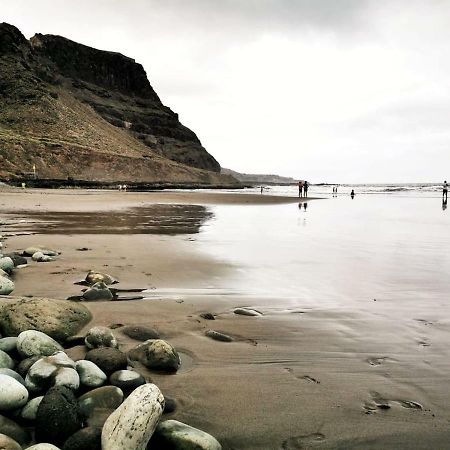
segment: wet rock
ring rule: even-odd
[[[37,441],[48,442],[57,445],[61,445],[68,438],[81,428],[81,422],[78,416],[78,405],[75,397],[71,390],[62,386],[51,387],[46,394],[39,405],[36,417],[36,424],[35,428]]]
[[[1,257],[0,258],[0,269],[4,270],[5,272],[10,273],[12,272],[14,268],[14,264],[13,260],[9,257],[5,256]]]
[[[22,409],[20,413],[20,417],[25,420],[30,421],[34,421],[36,418],[38,408],[43,398],[43,396],[39,396],[39,397],[34,398],[27,403]]]
[[[113,299],[113,294],[104,282],[98,282],[93,285],[82,294],[82,298],[87,301],[108,301]]]
[[[130,370],[120,370],[115,372],[110,376],[109,380],[111,385],[116,386],[125,391],[131,391],[141,385],[145,384],[146,382],[145,378],[140,374],[134,371]]]
[[[49,249],[42,247],[28,247],[23,251],[23,255],[26,256],[33,256],[35,253],[40,252],[44,255],[54,257],[54,256],[58,256],[59,252]]]
[[[174,348],[170,344],[163,340],[159,339],[150,339],[130,350],[128,354],[131,360],[137,360],[148,368],[156,370],[166,371],[168,372],[177,371],[181,362],[178,354]]]
[[[91,427],[102,427],[109,415],[122,404],[124,397],[123,391],[119,388],[114,386],[105,386],[93,390],[81,396],[78,401],[80,417]]]
[[[97,283],[101,282],[107,285],[109,285],[117,283],[118,281],[111,276],[107,274],[91,270],[90,270],[86,276],[85,280],[87,284],[91,285],[91,286],[96,284]]]
[[[13,378],[20,383],[24,385],[25,385],[25,383],[23,377],[18,373],[11,369],[5,368],[0,368],[0,374],[3,375],[9,376]],[[0,387],[1,389],[1,385]]]
[[[0,350],[1,350],[9,354],[9,353],[16,352],[17,350],[17,337],[5,337],[0,339]]]
[[[130,325],[122,328],[121,331],[122,332],[129,337],[135,340],[141,341],[145,341],[151,339],[159,339],[160,335],[158,331],[150,327],[143,325]]]
[[[213,314],[208,312],[204,312],[206,313],[202,313],[201,312],[200,317],[207,320],[215,320],[215,318]]]
[[[109,417],[105,423],[102,432],[102,450],[123,450],[128,449],[141,450],[145,450],[148,443],[162,414],[164,406],[164,398],[158,387],[153,384],[146,384],[135,389],[119,408],[118,407]]]
[[[72,390],[77,390],[80,385],[80,379],[78,373],[75,369],[71,368],[62,367],[57,370],[53,379],[53,386],[64,386]]]
[[[0,276],[0,295],[8,295],[14,291],[15,287],[15,285],[13,281],[8,278],[4,276]]]
[[[24,385],[15,379],[7,375],[0,375],[0,411],[9,411],[18,409],[22,407],[27,403],[28,399],[28,392]]]
[[[21,361],[16,368],[16,371],[23,377],[25,377],[27,373],[33,364],[40,359],[41,359],[41,356],[32,356],[34,357],[27,358]]]
[[[103,371],[107,374],[110,374],[118,370],[125,369],[127,366],[127,357],[124,353],[117,349],[106,347],[91,350],[86,354],[85,359],[94,363]]]
[[[171,398],[169,398],[165,396],[165,405],[164,409],[163,414],[168,414],[173,412],[176,410],[177,404],[175,400]]]
[[[85,386],[90,388],[94,388],[99,387],[103,385],[107,379],[107,375],[95,364],[91,361],[84,360],[80,360],[75,363],[76,369],[79,375],[81,384]]]
[[[19,266],[26,265],[28,262],[26,258],[16,253],[13,253],[5,255],[11,258],[15,267]]]
[[[3,434],[0,434],[0,449],[3,450],[22,450],[22,448],[16,441],[9,437]]]
[[[32,260],[38,262],[47,262],[54,261],[54,257],[46,255],[41,251],[37,251],[39,252],[35,252],[32,256]]]
[[[101,428],[88,427],[78,431],[67,440],[61,450],[101,450]]]
[[[51,355],[56,352],[64,350],[62,346],[52,338],[44,333],[34,330],[28,330],[20,333],[17,339],[17,349],[19,353],[23,358],[27,358],[38,355],[47,356]]]
[[[157,427],[151,441],[152,448],[163,448],[166,450],[221,450],[222,448],[219,442],[212,436],[207,433],[175,420],[167,420],[160,423]]]
[[[90,329],[87,334],[85,338],[85,344],[88,348],[92,349],[96,348],[107,347],[117,348],[118,344],[116,339],[113,333],[109,328],[101,326],[97,326]]]
[[[12,336],[17,336],[22,332],[28,330],[38,330],[59,341],[63,341],[68,337],[74,335],[90,321],[92,317],[90,312],[84,305],[64,300],[56,300],[45,298],[19,298],[15,302],[9,302],[0,309],[0,328],[5,335]]]
[[[213,330],[209,330],[205,332],[205,334],[206,336],[211,338],[212,339],[223,342],[232,342],[233,340],[233,338],[223,333],[216,331]]]
[[[5,435],[15,440],[21,445],[23,445],[30,442],[31,438],[29,433],[15,422],[4,416],[0,415],[0,433]]]
[[[237,308],[234,310],[234,314],[248,316],[262,316],[262,313],[259,312],[255,310],[246,308]]]
[[[0,351],[0,368],[5,368],[12,369],[14,366],[14,362],[10,356],[5,352],[1,350]]]

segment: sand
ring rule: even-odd
[[[41,225],[28,222],[17,225],[17,218],[31,218],[25,211],[60,212],[120,211],[130,207],[150,208],[153,203],[184,204],[271,204],[287,202],[297,203],[299,199],[216,193],[132,193],[77,191],[8,191],[0,193],[0,203],[10,224],[1,230],[8,232],[40,230],[40,235],[10,236],[6,243],[10,251],[37,244],[59,249],[62,253],[56,262],[45,264],[34,263],[17,271],[15,295],[30,295],[63,298],[80,293],[80,287],[72,284],[92,268],[103,270],[120,279],[120,287],[150,287],[149,299],[124,302],[88,303],[95,319],[85,328],[95,325],[143,324],[155,327],[182,354],[182,369],[175,375],[160,375],[140,369],[157,384],[166,395],[177,400],[179,408],[169,416],[211,433],[222,443],[224,449],[449,449],[450,394],[448,388],[449,361],[446,357],[447,324],[432,328],[427,319],[428,312],[411,311],[408,325],[386,317],[395,305],[372,302],[348,311],[330,306],[274,308],[278,298],[251,299],[237,295],[221,295],[220,291],[195,288],[206,284],[209,277],[225,277],[232,267],[220,259],[198,251],[190,244],[189,235],[145,234],[90,234],[74,232],[73,220],[68,220],[63,234],[43,233]],[[235,338],[231,343],[217,342],[203,335],[208,328],[223,332]],[[233,313],[234,307],[253,307],[264,313],[262,317],[239,316]],[[424,357],[428,340],[411,347],[411,342],[428,333],[434,341],[433,352]],[[121,348],[127,350],[137,343],[123,334],[118,327],[116,332]],[[215,322],[199,318],[202,311],[216,314]],[[74,358],[84,356],[81,347],[69,351]],[[170,288],[174,286],[187,286],[190,292]]]

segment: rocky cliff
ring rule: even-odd
[[[162,103],[150,84],[142,66],[131,59],[118,53],[97,50],[58,36],[36,34],[29,42],[14,26],[3,23],[0,27],[0,176],[7,179],[18,178],[31,171],[34,164],[39,177],[64,179],[68,177],[76,179],[104,181],[131,181],[168,183],[233,184],[235,179],[220,174],[220,165],[202,146],[195,133],[181,124],[176,113]]]

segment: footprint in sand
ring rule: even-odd
[[[429,339],[427,338],[420,338],[417,342],[419,346],[426,347],[431,346],[431,343]]]
[[[300,376],[301,375],[295,375],[293,369],[288,367],[287,367],[284,369],[297,379],[306,381],[312,383],[316,384],[320,384],[320,381],[308,375],[304,375]]]
[[[416,321],[422,323],[422,324],[427,326],[435,324],[433,322],[423,319],[413,319]]]
[[[363,407],[366,414],[373,414],[379,409],[386,410],[391,408],[391,403],[395,403],[406,409],[411,409],[422,410],[423,406],[419,403],[414,401],[408,400],[402,400],[398,399],[390,400],[384,398],[377,392],[371,392],[371,400],[365,402]]]
[[[373,366],[378,366],[383,364],[388,358],[386,357],[370,357],[365,361],[368,363]]]
[[[297,450],[310,448],[316,445],[320,445],[325,440],[325,436],[321,433],[313,433],[308,435],[303,435],[291,437],[283,441],[281,449],[286,450]]]

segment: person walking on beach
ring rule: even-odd
[[[350,193],[352,200],[354,198],[355,194],[354,190],[352,188],[351,195]]]
[[[443,200],[444,198],[446,203],[447,202],[448,190],[448,186],[447,181],[444,181],[443,190]]]
[[[308,193],[309,183],[305,179],[303,189],[304,193],[304,197],[307,197]]]
[[[302,197],[303,195],[303,183],[304,183],[303,181],[299,181],[298,184],[299,193],[299,197]]]

